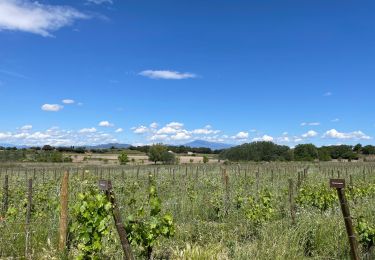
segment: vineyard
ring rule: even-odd
[[[69,167],[65,164],[36,164],[4,166],[0,168],[1,191],[0,240],[0,259],[123,259],[124,255],[114,221],[111,214],[113,203],[98,186],[99,180],[110,180],[123,225],[135,259],[350,259],[350,249],[344,223],[335,189],[329,188],[329,178],[343,178],[347,182],[345,190],[348,200],[361,258],[374,259],[373,246],[375,239],[375,163],[284,163],[273,163],[170,165],[95,167]],[[69,172],[68,209],[68,231],[65,250],[59,250],[59,226],[61,206],[61,184],[64,172]]]

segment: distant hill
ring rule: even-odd
[[[17,149],[28,148],[29,148],[29,146],[23,145],[18,145],[10,144],[0,143],[0,147],[16,147]]]
[[[121,149],[128,148],[132,145],[128,144],[114,143],[110,143],[106,144],[102,144],[93,146],[86,146],[86,148],[93,149],[111,149],[109,148],[113,147]]]
[[[202,147],[209,148],[212,150],[216,150],[225,149],[235,146],[235,145],[221,143],[205,141],[203,140],[195,140],[193,141],[185,144],[183,145],[188,146],[194,148],[198,148]]]

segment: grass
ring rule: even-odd
[[[250,163],[226,166],[215,164],[202,164],[166,166],[156,165],[142,166],[86,167],[70,169],[69,205],[72,206],[78,193],[84,191],[90,186],[95,186],[100,178],[111,179],[114,186],[114,190],[123,218],[137,209],[147,198],[148,174],[154,174],[163,211],[172,213],[176,224],[176,235],[171,239],[161,239],[156,246],[153,254],[156,259],[255,259],[349,259],[349,249],[344,224],[338,202],[324,213],[310,206],[297,207],[295,224],[291,222],[288,189],[288,179],[293,179],[295,186],[298,182],[298,172],[308,169],[307,174],[301,185],[324,183],[328,185],[328,178],[340,176],[348,179],[351,174],[354,184],[375,183],[374,164],[368,163],[326,163],[316,164],[294,163]],[[28,166],[16,165],[1,167],[1,186],[6,172],[9,176],[10,206],[16,209],[17,213],[0,222],[0,258],[16,257],[21,259],[25,254],[25,215],[26,179],[33,178],[34,184],[33,200],[34,204],[30,228],[32,235],[29,246],[29,256],[34,259],[40,259],[47,254],[50,259],[59,259],[57,248],[59,209],[59,187],[64,165],[60,164],[39,164],[32,167]],[[374,224],[375,203],[373,194],[350,203],[353,217],[365,216],[370,223]],[[267,214],[261,211],[253,211],[257,204],[246,204],[250,197],[258,202],[264,199],[259,192],[267,189],[271,194],[271,202],[272,211],[265,221],[255,222],[249,218],[249,214]],[[103,242],[105,246],[104,255],[112,259],[121,259],[122,252],[113,224],[111,233]],[[72,258],[77,253],[73,246],[68,255]],[[228,177],[227,185],[222,171],[225,166]],[[134,199],[136,203],[130,206],[129,202]],[[299,195],[296,187],[293,194]],[[136,254],[139,249],[133,247]]]

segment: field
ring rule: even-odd
[[[328,182],[330,178],[345,178],[347,182],[346,194],[348,198],[362,258],[375,259],[370,250],[375,237],[375,221],[373,217],[375,213],[375,163],[345,163],[341,162],[319,163],[285,163],[208,164],[121,166],[104,166],[64,164],[52,164],[2,165],[0,171],[1,187],[5,186],[5,176],[8,176],[8,210],[4,213],[5,189],[0,194],[2,205],[2,213],[0,221],[0,259],[46,259],[75,258],[80,254],[75,240],[78,236],[73,229],[69,235],[69,249],[63,254],[58,251],[59,214],[60,208],[60,186],[63,173],[69,170],[69,226],[73,225],[76,205],[83,206],[80,194],[92,190],[100,195],[97,189],[99,179],[107,179],[112,181],[114,192],[124,224],[129,223],[129,216],[138,216],[140,207],[147,212],[151,179],[161,201],[161,214],[169,213],[173,218],[174,231],[169,238],[161,236],[153,243],[152,258],[157,259],[350,259],[349,246],[343,219],[335,190],[329,188]],[[122,259],[123,254],[112,218],[108,224],[109,233],[103,236],[98,259]],[[28,220],[28,191],[29,179],[32,179],[32,201]],[[144,248],[133,243],[132,249],[137,259],[142,259],[141,253]]]

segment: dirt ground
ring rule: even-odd
[[[114,165],[118,164],[118,154],[75,154],[70,156],[73,160],[73,163],[81,163],[93,165],[101,164],[105,164]],[[152,164],[154,163],[148,160],[148,155],[128,155],[130,161],[129,164],[132,164],[132,158],[135,164]],[[180,164],[193,163],[203,163],[203,156],[177,156],[180,160]],[[208,163],[216,163],[219,161],[216,159],[210,159]]]

